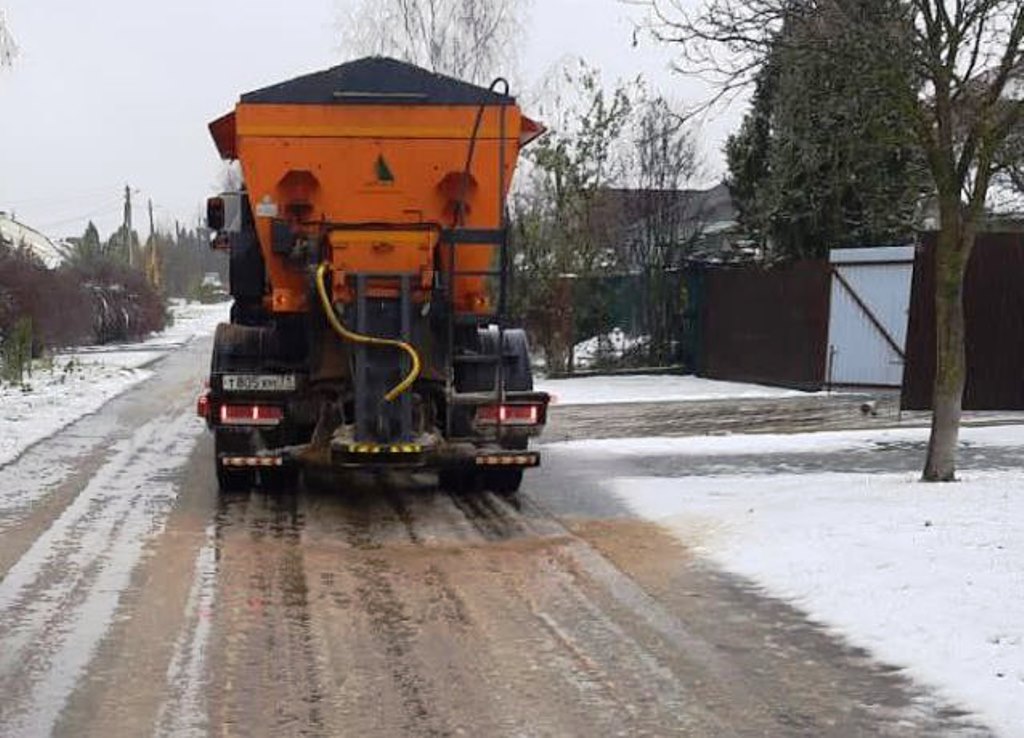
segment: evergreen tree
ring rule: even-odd
[[[97,228],[93,222],[89,221],[85,231],[81,237],[73,240],[75,247],[73,258],[76,262],[83,263],[90,263],[100,258],[103,254],[103,245]]]
[[[927,178],[926,168],[915,138],[913,115],[899,100],[915,84],[913,68],[881,65],[870,49],[845,32],[844,24],[834,22],[827,5],[809,6],[783,26],[757,78],[753,103],[740,131],[727,144],[729,182],[739,207],[742,224],[754,240],[766,246],[770,258],[825,256],[831,248],[893,243],[911,236]],[[892,8],[885,0],[859,0],[859,14],[878,25]]]

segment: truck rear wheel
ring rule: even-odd
[[[522,485],[524,474],[523,469],[493,469],[482,472],[480,481],[483,489],[502,496],[511,496],[518,493]]]
[[[278,468],[259,470],[257,485],[261,490],[276,492],[284,492],[288,493],[295,492],[300,482],[299,469],[293,465]]]
[[[216,475],[220,492],[238,492],[251,490],[256,484],[255,470],[231,468],[224,466],[221,462],[221,455],[238,453],[238,445],[237,434],[227,434],[222,430],[216,430],[214,435],[215,441],[215,453]]]
[[[222,454],[245,456],[254,455],[253,445],[244,433],[216,430],[215,435],[216,475],[221,492],[236,492],[257,489],[273,492],[294,492],[299,482],[299,469],[295,466],[255,469],[226,467],[221,462]]]
[[[520,469],[490,469],[486,470],[466,469],[444,470],[439,473],[439,485],[443,490],[455,494],[467,494],[484,491],[488,491],[501,496],[513,496],[519,492],[524,478],[524,471]]]
[[[473,347],[474,352],[484,356],[503,356],[506,390],[514,392],[528,392],[534,389],[527,337],[522,329],[511,329],[501,332],[494,328],[479,329],[476,337],[477,345]],[[471,469],[442,471],[440,478],[442,487],[450,491],[469,492],[485,490],[504,496],[516,495],[522,485],[523,469]],[[495,371],[493,365],[485,363],[467,365],[460,374],[461,383],[459,390],[465,392],[491,392],[495,390]],[[526,450],[528,441],[524,438],[504,442],[506,450]],[[499,336],[503,337],[503,346],[499,348]]]
[[[442,490],[454,494],[465,494],[472,493],[478,490],[480,479],[475,469],[444,469],[439,472],[439,486]]]
[[[218,463],[217,476],[219,490],[223,493],[229,493],[242,492],[252,490],[255,486],[256,481],[254,472],[250,470],[239,470],[229,469],[223,466]]]

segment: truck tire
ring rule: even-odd
[[[516,357],[506,363],[506,389],[512,391],[532,391],[534,387],[529,355],[528,341],[525,332],[520,329],[504,330],[504,355]],[[490,391],[494,389],[494,370],[486,365],[477,365],[467,372],[465,377],[463,391],[475,392]],[[498,355],[498,329],[488,328],[479,330],[477,352],[483,355]]]
[[[481,479],[477,471],[472,468],[458,468],[456,469],[443,469],[439,471],[439,488],[451,494],[460,495],[473,493],[479,491]]]
[[[483,491],[491,492],[500,496],[514,496],[520,491],[525,472],[521,469],[503,469],[482,470],[470,469],[461,469],[442,470],[439,474],[439,486],[444,490],[452,494],[469,494]]]
[[[482,471],[480,478],[480,485],[485,490],[501,496],[514,496],[519,492],[523,481],[524,473],[523,469],[499,469]]]
[[[528,340],[525,331],[518,329],[504,331],[505,353],[515,355],[514,361],[508,366],[506,376],[506,386],[509,391],[533,391],[534,387]]]
[[[520,468],[507,469],[503,468],[479,470],[479,483],[482,489],[489,491],[500,496],[514,496],[519,492],[524,478],[524,470]],[[512,444],[506,450],[520,450],[525,451],[528,447],[527,439],[523,439],[519,442]]]
[[[512,391],[533,391],[534,385],[527,337],[525,331],[518,329],[504,331],[504,353],[514,355],[515,359],[506,365],[506,389]],[[487,469],[479,472],[479,486],[483,489],[501,496],[515,496],[521,488],[524,476],[524,469]],[[489,331],[490,337],[489,342],[492,347],[497,345],[497,331]],[[522,444],[515,444],[515,448],[510,450],[526,450],[528,444],[524,440]]]
[[[300,473],[298,467],[292,465],[273,469],[266,469],[258,471],[257,488],[268,492],[289,493],[295,493],[300,483]]]
[[[517,494],[523,482],[523,469],[484,469],[469,468],[443,471],[439,474],[440,486],[449,492],[464,493],[485,490],[504,496],[511,496]],[[504,330],[504,355],[512,357],[505,364],[505,390],[516,392],[528,392],[534,389],[527,336],[522,329]],[[470,392],[493,392],[495,380],[494,370],[487,364],[469,365],[463,376],[459,391]],[[476,351],[483,355],[495,355],[499,353],[498,343],[500,332],[495,328],[491,327],[478,330]],[[506,450],[526,450],[524,442]]]
[[[220,460],[222,455],[238,453],[240,444],[237,433],[228,433],[219,429],[214,432],[216,475],[220,492],[227,493],[248,491],[254,488],[256,484],[256,476],[254,471],[249,469],[236,469],[225,467]]]
[[[276,357],[277,349],[274,332],[270,328],[221,323],[217,326],[211,360],[211,375],[235,372],[259,371],[264,368],[266,363]]]
[[[245,433],[217,429],[215,433],[215,454],[217,467],[216,471],[219,487],[222,492],[232,492],[249,491],[255,489],[268,492],[295,492],[298,485],[300,476],[298,467],[292,465],[278,468],[252,469],[242,469],[225,467],[219,462],[222,454],[245,456],[255,454],[254,445]]]

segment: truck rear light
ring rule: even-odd
[[[210,410],[210,401],[209,392],[207,391],[200,395],[197,400],[196,411],[197,415],[205,420],[209,420]]]
[[[222,405],[220,409],[220,420],[223,425],[253,426],[276,426],[280,424],[284,417],[283,407],[272,405]]]
[[[522,405],[510,405],[488,406],[477,409],[476,418],[477,423],[483,425],[532,426],[542,423],[542,406],[533,404],[526,404]]]

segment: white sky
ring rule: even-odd
[[[0,0],[21,51],[14,68],[0,73],[0,208],[53,236],[80,235],[91,216],[105,237],[121,223],[124,184],[136,189],[135,224],[145,231],[144,201],[153,199],[158,223],[194,223],[207,196],[216,190],[221,167],[205,125],[230,110],[241,93],[348,60],[339,46],[338,19],[345,0],[292,0],[274,3],[233,0]],[[579,55],[601,70],[607,82],[643,73],[654,88],[679,101],[692,102],[706,96],[706,88],[697,80],[683,78],[668,69],[673,50],[649,42],[633,48],[631,19],[637,11],[614,0],[534,0],[521,65],[526,84],[533,84],[565,56]],[[742,115],[742,105],[737,104],[705,124],[702,139],[709,181],[723,173],[721,143]]]

